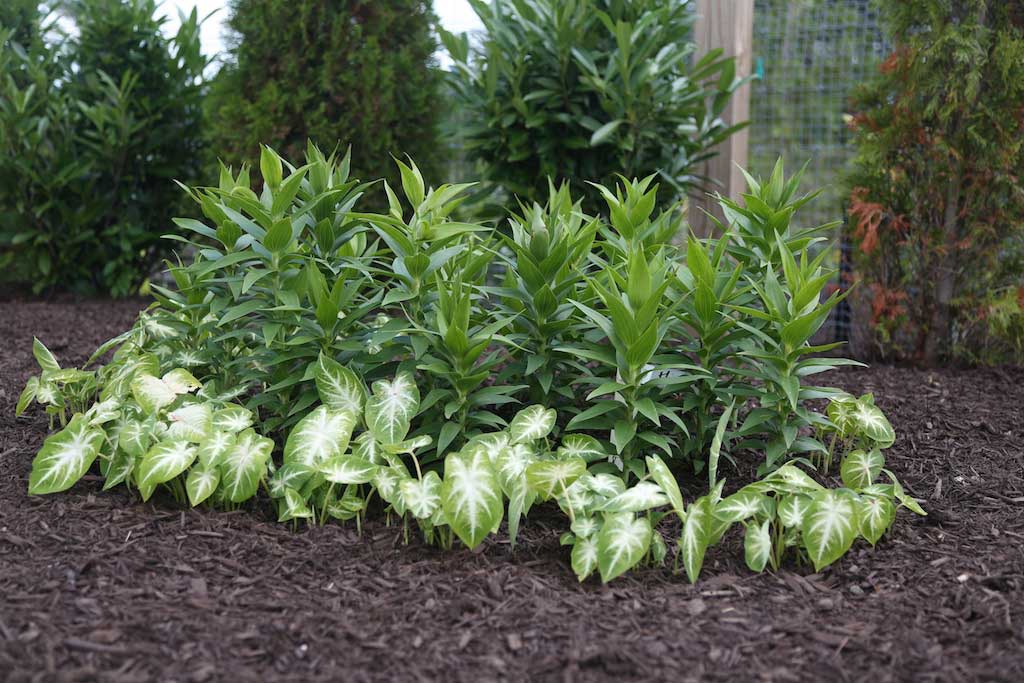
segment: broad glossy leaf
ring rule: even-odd
[[[104,479],[103,491],[109,490],[122,483],[128,481],[133,472],[136,461],[136,458],[119,448],[118,448],[113,456],[103,469]]]
[[[120,402],[114,399],[107,400],[94,403],[86,413],[86,417],[90,426],[96,426],[103,425],[119,418],[121,414],[120,407]]]
[[[383,445],[383,449],[390,454],[412,454],[431,445],[433,441],[432,437],[428,435],[422,435],[412,439],[408,439],[394,444],[387,444]]]
[[[131,391],[136,401],[146,414],[153,414],[173,402],[177,396],[174,390],[162,380],[147,373],[140,373],[135,375],[131,383]]]
[[[313,467],[344,453],[348,446],[357,420],[356,414],[349,411],[334,410],[326,406],[319,406],[303,418],[292,428],[285,445],[283,457],[285,463],[296,462]]]
[[[853,496],[829,490],[817,492],[813,497],[803,520],[802,533],[803,543],[817,572],[840,558],[850,547],[859,532],[859,519]]]
[[[194,507],[206,500],[213,494],[220,482],[220,469],[216,466],[201,463],[191,468],[186,481],[186,490],[190,503]]]
[[[799,493],[812,494],[818,491],[824,490],[824,487],[813,479],[802,470],[791,464],[785,464],[763,478],[762,482],[772,490],[782,493]]]
[[[849,436],[856,430],[857,424],[855,417],[855,412],[858,404],[854,397],[848,395],[844,395],[831,399],[827,409],[827,414],[830,420],[842,436]]]
[[[681,519],[685,519],[685,511],[683,499],[677,481],[663,460],[657,456],[647,456],[646,462],[649,473],[667,497],[673,509]]]
[[[251,411],[241,406],[233,405],[229,405],[222,409],[215,411],[213,415],[213,429],[233,434],[252,426],[254,418]]]
[[[563,492],[555,497],[559,506],[566,515],[569,515],[571,509],[573,515],[578,516],[589,514],[595,502],[596,496],[584,483],[583,478],[578,479]]]
[[[398,514],[404,515],[405,509],[400,493],[400,485],[402,481],[409,478],[407,473],[401,472],[391,467],[380,467],[372,480],[372,485],[381,499],[388,503],[392,504]]]
[[[918,515],[926,516],[927,514],[916,500],[908,495],[900,483],[892,472],[888,470],[882,470],[890,479],[893,486],[893,495],[902,505]]]
[[[800,494],[788,494],[781,497],[778,503],[777,510],[778,516],[784,527],[791,529],[801,529],[808,509],[811,501],[811,496]]]
[[[293,462],[284,464],[275,471],[268,481],[269,492],[272,498],[283,498],[286,494],[286,489],[291,488],[298,492],[317,474],[313,468]]]
[[[632,513],[620,513],[606,516],[603,526],[597,537],[598,567],[604,584],[619,576],[637,564],[645,555],[650,544],[652,530],[649,520],[645,517],[638,518]]]
[[[595,494],[603,498],[608,499],[614,498],[625,491],[626,487],[625,483],[621,477],[607,473],[603,473],[593,474],[588,472],[577,481]]]
[[[883,412],[877,406],[859,400],[854,414],[860,433],[873,441],[881,448],[887,448],[895,442],[895,432]]]
[[[118,431],[118,444],[119,448],[134,457],[139,458],[145,454],[154,440],[155,426],[155,420],[141,420],[129,419],[122,422]]]
[[[598,566],[598,543],[596,535],[585,537],[577,537],[573,546],[571,553],[571,565],[579,580],[582,582],[593,573]]]
[[[564,458],[579,457],[590,463],[606,459],[607,454],[599,441],[591,436],[583,434],[570,434],[562,437],[561,444],[557,451],[557,457]]]
[[[739,522],[758,515],[764,512],[767,497],[757,492],[746,490],[742,490],[721,500],[714,508],[714,518],[730,523]]]
[[[445,475],[442,490],[442,505],[451,528],[467,547],[474,548],[500,524],[504,512],[502,492],[496,473],[486,454],[475,450],[464,453],[449,455],[445,461]]]
[[[679,548],[687,575],[691,583],[695,583],[700,574],[705,554],[712,532],[712,502],[708,496],[703,496],[688,506]]]
[[[538,461],[528,465],[525,473],[527,486],[542,499],[550,499],[564,492],[566,488],[587,472],[586,462],[581,458],[571,458],[567,459]]]
[[[710,447],[708,460],[709,478],[709,486],[713,487],[718,483],[717,473],[718,463],[726,429],[734,406],[730,404],[719,418],[714,436]]]
[[[166,386],[170,388],[175,394],[185,394],[199,389],[203,386],[191,373],[181,367],[170,371],[163,376],[162,380]]]
[[[871,485],[880,473],[885,463],[884,458],[879,450],[876,448],[869,451],[859,449],[849,452],[844,458],[840,468],[840,472],[843,483],[850,488],[859,490]]]
[[[16,404],[15,412],[15,416],[21,416],[31,403],[36,397],[40,383],[38,377],[34,376],[29,378]]]
[[[600,509],[610,512],[641,512],[669,504],[669,498],[656,483],[648,481],[641,481],[628,488],[603,505]]]
[[[503,490],[507,496],[511,497],[513,493],[525,487],[525,476],[528,465],[537,461],[536,455],[531,447],[523,443],[510,444],[501,449],[494,461],[494,466]]]
[[[433,471],[425,473],[422,479],[407,479],[401,482],[400,489],[403,502],[407,510],[415,517],[419,519],[429,519],[440,505],[442,482],[438,474]]]
[[[371,432],[367,431],[361,434],[354,440],[352,448],[352,454],[378,465],[385,465],[388,461],[385,456],[385,452],[376,440]]]
[[[184,472],[195,460],[197,456],[197,447],[182,439],[161,441],[149,449],[138,465],[136,478],[140,487],[150,488],[162,483],[169,481]]]
[[[33,354],[39,366],[44,373],[49,372],[54,372],[60,370],[60,365],[54,356],[39,339],[33,337]]]
[[[858,504],[858,515],[860,524],[859,533],[873,546],[891,526],[895,518],[896,509],[890,498],[865,495],[860,497]]]
[[[417,412],[419,404],[419,393],[411,373],[401,372],[391,382],[378,381],[373,384],[373,393],[366,402],[365,415],[367,427],[382,444],[391,444],[402,442],[409,430],[410,422]]]
[[[197,456],[201,464],[208,466],[218,466],[224,457],[235,443],[235,436],[231,433],[220,431],[213,431],[207,438],[200,443]]]
[[[290,487],[283,488],[283,499],[279,504],[279,511],[278,522],[284,522],[296,519],[307,519],[313,517],[312,512],[309,508],[306,501],[298,491]]]
[[[593,536],[599,532],[601,528],[601,524],[596,517],[586,516],[580,516],[573,521],[570,528],[571,532],[578,538],[585,538]]]
[[[271,439],[259,436],[253,429],[247,429],[237,435],[235,442],[223,458],[220,465],[222,477],[220,485],[229,500],[236,503],[242,502],[256,494],[260,482],[266,475],[268,464],[274,443]]]
[[[338,484],[362,484],[370,482],[378,472],[379,466],[375,465],[369,461],[352,455],[336,455],[318,464],[319,471],[328,481]]]
[[[530,442],[546,437],[553,429],[557,415],[555,410],[547,409],[539,405],[533,405],[519,411],[513,419],[509,427],[509,433],[512,444]]]
[[[48,437],[34,459],[29,479],[29,493],[33,495],[51,493],[67,490],[85,474],[98,455],[104,440],[104,433],[101,429],[89,426],[84,415],[75,415],[64,429]]]
[[[321,354],[314,372],[314,378],[322,403],[332,409],[339,411],[350,411],[357,415],[363,414],[367,394],[365,386],[356,374],[336,361]]]
[[[766,519],[762,523],[752,522],[746,524],[744,541],[745,557],[746,564],[752,571],[760,573],[764,570],[771,554],[772,546],[770,520]]]
[[[190,403],[182,406],[167,414],[168,426],[167,438],[175,440],[184,440],[194,443],[204,442],[211,435],[213,428],[213,412],[211,406],[206,403]]]

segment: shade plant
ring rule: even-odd
[[[489,186],[532,202],[545,199],[547,176],[567,180],[590,212],[599,208],[600,194],[585,181],[609,184],[617,171],[631,178],[659,173],[666,188],[660,199],[665,203],[709,182],[699,171],[699,163],[713,155],[712,148],[744,124],[729,126],[719,118],[740,81],[735,76],[735,62],[716,49],[695,60],[692,31],[695,15],[689,0],[619,2],[608,0],[470,0],[486,32],[479,45],[466,36],[439,31],[452,61],[451,87],[460,107],[459,132],[469,158],[477,162]]]
[[[859,90],[852,102],[857,112],[852,123],[859,150],[850,184],[851,236],[857,248],[855,263],[876,354],[897,358],[911,358],[930,364],[954,358],[995,361],[1019,358],[1020,231],[1024,221],[1024,188],[1020,180],[1024,162],[1022,138],[1024,90],[1015,74],[1024,56],[1024,17],[1018,4],[978,0],[944,2],[917,0],[885,5],[881,11],[895,48],[874,80]]]
[[[294,166],[265,146],[261,151],[262,186],[256,190],[248,169],[222,168],[217,186],[189,188],[201,218],[179,218],[173,239],[189,246],[192,257],[168,263],[174,286],[154,285],[154,301],[132,328],[102,347],[83,370],[63,370],[40,342],[34,348],[42,371],[25,386],[17,411],[40,403],[61,428],[46,441],[34,464],[31,493],[65,491],[98,459],[109,486],[123,483],[147,498],[160,488],[194,504],[234,505],[265,490],[283,522],[363,521],[375,512],[442,547],[479,545],[505,523],[513,543],[532,508],[547,504],[565,513],[571,564],[582,580],[595,572],[608,582],[638,564],[664,562],[673,552],[691,580],[697,580],[704,553],[734,525],[744,524],[753,569],[778,566],[786,554],[823,568],[840,557],[858,535],[876,543],[901,505],[923,513],[884,466],[883,452],[896,436],[875,400],[805,383],[808,376],[854,362],[823,357],[834,345],[815,346],[809,341],[842,294],[821,295],[830,274],[810,252],[829,226],[799,229],[789,219],[811,196],[796,196],[800,175],[786,177],[781,164],[739,202],[724,201],[721,235],[674,245],[677,213],[656,211],[652,176],[601,188],[608,212],[588,216],[566,187],[551,188],[546,206],[521,207],[509,231],[452,218],[469,186],[428,186],[414,162],[397,162],[401,188],[382,182],[388,213],[359,210],[367,186],[351,177],[349,157],[326,154],[310,143],[303,164]],[[753,461],[763,478],[727,497],[724,475],[740,461]],[[709,492],[686,504],[676,479],[697,476]],[[674,551],[661,532],[673,517],[680,532]],[[840,486],[826,487],[833,458],[839,461]]]

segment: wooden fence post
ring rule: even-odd
[[[696,7],[698,18],[695,26],[696,58],[715,48],[722,48],[726,54],[736,57],[736,77],[743,78],[750,76],[752,67],[752,53],[754,0],[697,0]],[[711,190],[736,200],[745,189],[745,182],[736,164],[747,167],[749,130],[744,128],[716,147],[718,155],[702,165],[701,172],[722,184]],[[716,202],[701,191],[698,197],[691,198],[689,217],[694,231],[701,236],[710,233],[710,223],[704,213],[706,209],[721,219],[722,215]],[[750,120],[750,84],[746,83],[736,91],[723,114],[723,120],[729,124]]]

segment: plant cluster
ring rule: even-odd
[[[60,5],[75,30],[65,37],[61,24],[34,3],[1,18],[19,23],[0,26],[0,264],[6,280],[29,286],[36,292],[58,289],[126,295],[136,292],[163,255],[160,236],[171,217],[182,209],[181,194],[173,180],[191,181],[199,177],[201,169],[201,80],[207,62],[199,51],[199,23],[195,11],[185,17],[173,38],[164,38],[155,0],[81,0]]]
[[[114,349],[114,361],[96,371],[63,371],[40,344],[36,350],[43,372],[26,386],[18,411],[35,399],[68,426],[49,438],[37,458],[29,490],[41,493],[69,487],[94,458],[134,473],[119,479],[148,495],[160,483],[192,498],[191,479],[216,502],[236,503],[264,482],[282,520],[363,519],[375,497],[388,513],[418,527],[428,542],[476,546],[505,520],[514,543],[522,518],[539,502],[553,500],[568,517],[573,566],[582,579],[596,570],[606,582],[642,561],[663,561],[669,549],[655,526],[665,514],[676,514],[683,524],[676,554],[695,581],[705,551],[734,523],[746,524],[751,567],[778,566],[787,547],[823,567],[842,555],[859,534],[874,543],[891,523],[897,503],[919,510],[890,473],[891,483],[876,482],[895,434],[873,400],[803,383],[805,377],[852,362],[821,356],[836,345],[812,346],[810,340],[842,295],[821,296],[831,275],[810,252],[829,226],[797,229],[790,219],[812,196],[795,196],[800,176],[785,178],[781,163],[765,182],[752,179],[743,203],[722,200],[726,223],[718,237],[673,244],[679,225],[673,212],[658,213],[652,177],[599,188],[608,212],[588,216],[566,186],[550,188],[547,203],[519,207],[507,232],[450,218],[469,190],[467,185],[426,186],[415,164],[398,162],[401,192],[384,183],[388,213],[363,212],[357,206],[367,186],[350,177],[348,157],[327,156],[310,144],[304,165],[295,167],[264,146],[261,155],[262,190],[253,191],[248,171],[223,168],[217,186],[189,190],[205,218],[176,220],[194,259],[169,264],[175,287],[153,286],[156,301],[130,330],[97,351],[96,358]],[[763,479],[722,498],[724,462],[757,457]],[[844,487],[826,490],[797,466],[826,468],[838,453]],[[709,493],[685,506],[675,476],[706,475]],[[829,398],[825,414],[807,402]]]
[[[870,304],[870,322],[879,354],[918,359],[930,364],[954,357],[993,362],[1021,359],[1022,226],[1024,222],[1024,116],[1024,86],[1016,75],[1024,58],[1024,17],[1018,4],[976,0],[915,0],[885,5],[882,11],[895,47],[875,81],[857,92],[853,125],[859,152],[851,186],[850,215],[857,252],[857,273]]]
[[[712,148],[745,124],[729,127],[719,118],[741,81],[735,77],[735,62],[716,49],[693,61],[692,27],[695,17],[690,0],[568,0],[470,0],[487,33],[481,45],[473,46],[466,35],[456,36],[440,30],[441,37],[454,63],[451,84],[462,111],[459,133],[470,158],[480,162],[486,182],[531,203],[545,200],[547,177],[565,178],[590,212],[598,210],[601,195],[584,181],[611,184],[615,171],[634,178],[656,173],[672,188],[661,201],[674,200],[709,181],[699,175],[698,164],[713,155]]]

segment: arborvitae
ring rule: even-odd
[[[286,157],[301,158],[309,138],[327,150],[351,146],[354,178],[394,177],[389,155],[414,157],[429,179],[435,179],[442,151],[436,128],[438,117],[444,106],[439,100],[440,76],[435,63],[436,42],[431,29],[435,20],[429,0],[232,0],[228,24],[232,32],[227,63],[217,77],[209,104],[212,121],[212,148],[226,163],[256,162],[261,142],[274,148]]]

